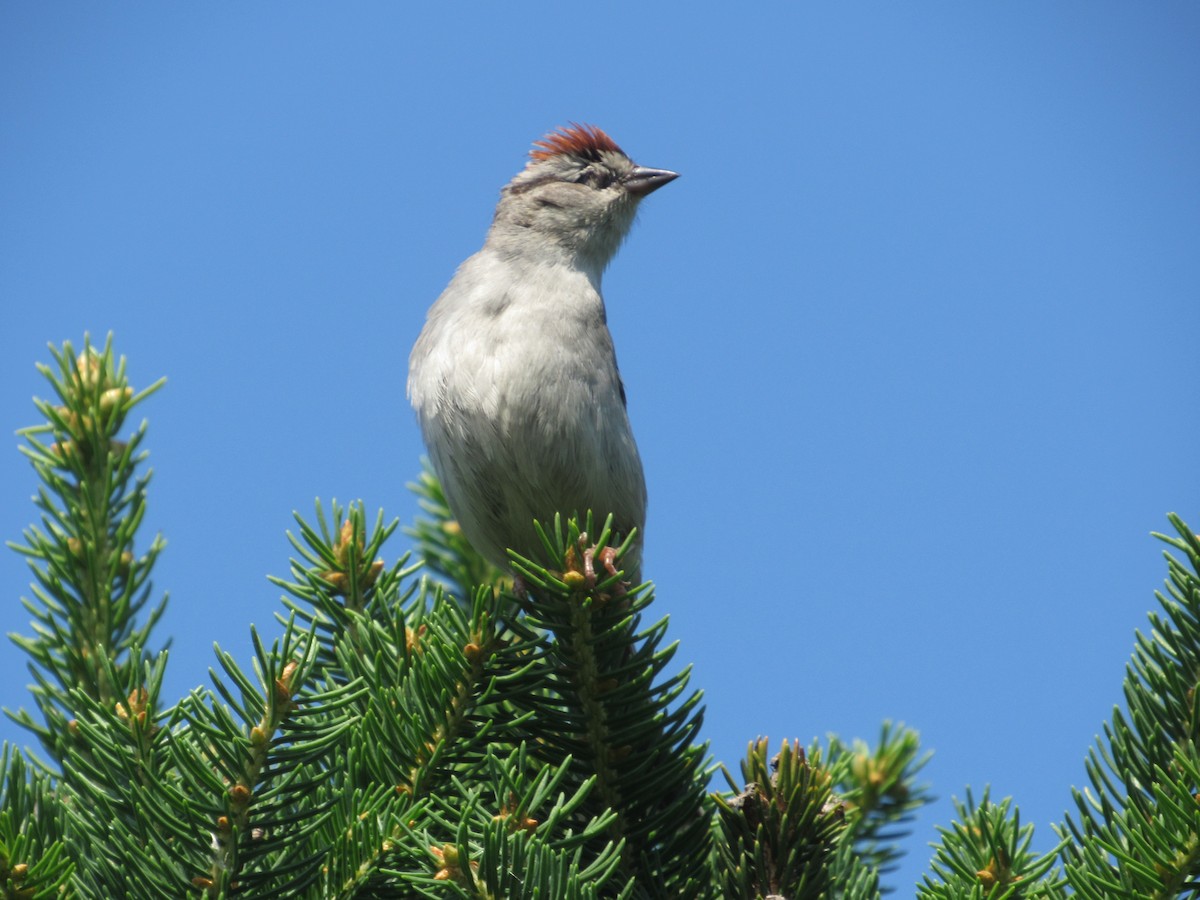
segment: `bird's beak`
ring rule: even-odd
[[[647,195],[680,176],[679,173],[667,170],[636,166],[624,179],[625,188],[634,196],[641,197]]]

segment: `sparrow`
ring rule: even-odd
[[[572,123],[535,141],[525,168],[504,186],[482,249],[464,261],[431,308],[410,355],[407,389],[435,472],[465,537],[482,556],[504,569],[510,564],[508,550],[548,565],[534,522],[552,526],[555,515],[582,517],[592,510],[598,523],[613,514],[614,546],[636,529],[637,537],[623,563],[627,571],[638,571],[647,497],[642,465],[632,430],[601,289],[602,275],[631,228],[641,199],[678,177],[674,171],[639,166],[600,128]],[[603,562],[614,573],[611,550]]]

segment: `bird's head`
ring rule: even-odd
[[[505,246],[520,252],[536,252],[539,244],[548,252],[566,252],[579,261],[602,271],[614,255],[633,222],[639,200],[679,176],[675,172],[638,166],[601,130],[593,126],[573,124],[548,135],[534,144],[528,164],[502,191],[492,231],[502,233]]]

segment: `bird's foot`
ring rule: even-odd
[[[594,590],[598,582],[610,577],[620,576],[621,572],[616,566],[616,549],[610,546],[599,549],[594,545],[589,545],[587,533],[581,533],[577,547],[568,548],[565,562],[567,571],[576,577],[572,579],[565,579],[570,583],[574,580],[582,590],[589,593]],[[610,588],[613,595],[620,596],[626,594],[627,588],[626,582],[618,581]],[[598,559],[603,574],[598,576],[596,563]]]
[[[599,553],[600,560],[609,576],[615,576],[620,574],[615,565],[616,555],[615,549],[611,547],[604,547]],[[595,555],[595,548],[589,548],[587,554],[594,559]]]

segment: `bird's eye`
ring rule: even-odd
[[[595,166],[588,166],[582,170],[576,179],[576,183],[581,183],[595,189],[602,189],[608,186],[612,180],[611,174],[605,169]]]

